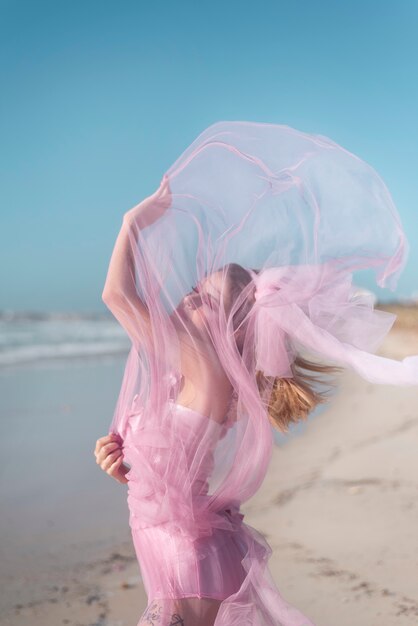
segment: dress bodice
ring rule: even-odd
[[[170,387],[170,397],[168,401],[170,405],[175,411],[175,422],[174,426],[178,429],[182,427],[194,428],[198,430],[202,428],[217,434],[218,438],[222,439],[231,425],[225,415],[225,421],[221,423],[191,408],[175,402],[175,398],[180,388],[181,376],[174,371],[170,371],[165,377]],[[133,398],[131,409],[127,417],[132,430],[138,429],[143,411],[141,407],[137,407],[138,393]]]

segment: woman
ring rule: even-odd
[[[326,376],[349,366],[371,382],[407,385],[418,384],[418,356],[396,361],[373,355],[397,316],[373,309],[372,299],[352,285],[352,271],[374,268],[379,285],[393,288],[406,260],[407,246],[398,215],[385,185],[370,166],[325,137],[305,134],[285,126],[244,122],[220,122],[203,131],[166,173],[158,191],[125,214],[108,269],[103,299],[133,341],[109,434],[96,442],[96,462],[113,478],[128,485],[129,521],[149,603],[138,624],[313,626],[312,620],[283,599],[267,568],[271,549],[263,536],[245,522],[239,506],[257,491],[267,471],[273,444],[271,425],[286,432],[290,423],[305,418],[317,404],[327,401]]]

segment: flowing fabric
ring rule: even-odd
[[[408,246],[396,208],[383,181],[372,167],[325,136],[304,133],[287,126],[246,122],[218,122],[201,133],[166,172],[157,191],[124,214],[103,290],[103,300],[129,335],[132,344],[109,432],[119,433],[127,463],[129,522],[149,603],[138,625],[156,623],[213,626],[313,626],[313,621],[284,599],[273,580],[267,564],[272,550],[263,536],[245,522],[239,507],[256,493],[266,475],[273,448],[273,432],[268,415],[268,399],[274,377],[289,378],[296,355],[303,352],[324,362],[349,368],[376,384],[418,385],[418,355],[397,361],[374,354],[395,321],[396,315],[374,309],[372,297],[352,284],[353,271],[373,269],[378,286],[394,290],[408,255]],[[260,393],[256,376],[261,372],[268,383]]]

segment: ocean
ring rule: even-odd
[[[41,364],[54,362],[58,366],[63,360],[85,358],[95,358],[117,356],[129,353],[130,341],[125,332],[112,316],[104,314],[56,313],[45,313],[0,311],[0,367],[14,367],[24,365],[36,366]]]

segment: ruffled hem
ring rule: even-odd
[[[194,626],[257,626],[315,626],[314,622],[301,611],[284,599],[274,581],[268,567],[268,561],[272,553],[272,549],[262,535],[249,525],[242,523],[241,528],[236,537],[241,543],[244,555],[241,564],[245,574],[237,591],[225,597],[218,594],[206,594],[202,592],[177,593],[172,596],[160,594],[149,598],[148,604],[139,621],[137,626],[143,626],[147,623],[145,619],[149,614],[152,607],[160,607],[158,615],[163,611],[169,625],[175,614],[181,623],[188,623],[185,618],[190,610],[194,613]],[[210,612],[211,600],[220,604],[215,614]]]

